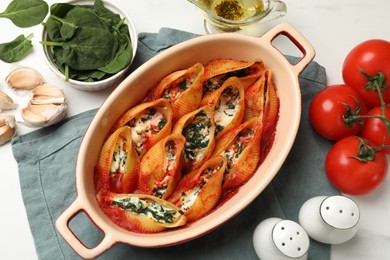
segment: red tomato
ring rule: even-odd
[[[380,106],[380,102],[377,91],[373,89],[367,90],[364,88],[368,81],[366,77],[361,73],[360,68],[368,75],[373,76],[380,72],[384,73],[386,82],[388,87],[381,91],[386,104],[390,103],[390,42],[378,39],[374,39],[363,42],[355,47],[349,52],[344,61],[342,71],[344,82],[348,85],[357,89],[366,102],[367,107],[373,107]]]
[[[390,137],[385,124],[381,119],[377,118],[367,118],[361,133],[362,137],[369,140],[376,146],[381,146],[383,145],[390,146]],[[368,116],[382,116],[382,111],[381,107],[376,107],[368,112]],[[386,106],[385,109],[385,115],[387,122],[389,128],[390,126],[390,107]],[[390,154],[390,148],[385,148],[387,149],[383,149],[384,152]]]
[[[331,183],[343,193],[354,195],[361,195],[366,194],[376,189],[384,180],[387,174],[388,168],[388,164],[386,156],[382,151],[376,151],[374,159],[363,162],[353,157],[357,157],[362,141],[355,136],[350,136],[340,140],[331,148],[326,157],[325,166],[327,176]],[[365,143],[369,144],[369,140],[364,140]]]
[[[367,111],[366,106],[363,99],[355,89],[346,85],[331,85],[318,92],[313,98],[309,108],[309,115],[310,121],[314,129],[322,136],[331,140],[338,140],[344,137],[358,133],[362,126],[362,120],[358,120],[354,121],[353,114],[358,115],[364,115]],[[349,126],[342,117],[347,116],[352,121]],[[355,110],[359,107],[356,101],[357,99],[360,104],[360,111]],[[346,106],[349,105],[350,109]]]

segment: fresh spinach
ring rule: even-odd
[[[49,38],[54,41],[62,41],[61,30],[62,23],[53,18],[53,17],[64,18],[64,17],[69,11],[75,7],[76,6],[66,3],[55,3],[50,7],[50,11],[51,15],[50,16],[44,24],[46,27]]]
[[[46,16],[49,8],[47,3],[42,0],[14,0],[7,6],[6,10],[0,13],[0,17],[8,18],[17,26],[23,28],[31,27],[36,25],[42,22]]]
[[[104,30],[108,30],[109,28],[107,24],[103,22],[96,13],[91,10],[85,8],[75,7],[66,14],[64,18],[58,17],[52,14],[51,17],[53,19],[60,23],[61,23],[60,28],[60,33],[63,41],[65,41],[72,38],[76,32],[77,28],[100,28]]]
[[[110,74],[114,74],[120,71],[126,67],[130,62],[132,58],[132,47],[130,38],[126,35],[122,34],[120,39],[119,40],[120,46],[118,51],[114,59],[109,63],[99,68],[98,69],[103,72]]]
[[[33,34],[31,34],[26,37],[24,35],[20,35],[16,38],[13,41],[0,44],[0,60],[5,61],[3,62],[11,63],[16,62],[21,60],[28,55],[28,54],[32,49],[33,48],[31,40]]]
[[[120,21],[121,19],[120,15],[114,13],[108,9],[104,6],[102,1],[100,0],[95,0],[94,4],[93,9],[102,19],[106,20],[106,22],[112,26],[113,26],[117,25]]]
[[[131,40],[127,24],[120,16],[106,8],[101,0],[95,0],[94,6],[83,6],[56,3],[50,7],[50,16],[44,25],[47,31],[47,40],[40,43],[50,47],[52,57],[59,70],[68,78],[85,81],[95,81],[107,78],[123,69],[130,63],[133,54]]]
[[[55,54],[54,58],[61,60],[63,64],[67,64],[72,68],[76,70],[89,70],[96,69],[110,62],[115,56],[118,45],[118,39],[109,31],[97,28],[81,27],[77,32],[75,36],[71,40],[63,42],[55,46],[63,48],[63,51],[60,56]]]

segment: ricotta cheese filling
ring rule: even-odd
[[[216,126],[216,134],[223,130],[234,118],[239,108],[239,102],[240,94],[238,88],[228,87],[222,93],[215,108],[214,118]]]
[[[165,90],[162,97],[169,100],[173,104],[183,92],[191,87],[195,81],[196,77],[196,74],[191,74],[188,78],[184,77],[177,80],[168,88]]]
[[[172,173],[172,169],[173,171],[176,164],[176,158],[177,160],[176,152],[177,148],[175,143],[174,141],[170,141],[166,143],[166,154],[164,166],[165,171],[164,171],[166,174],[162,180],[158,182],[156,182],[154,187],[153,188],[152,192],[154,196],[161,198],[167,190],[170,179],[171,181]]]
[[[110,173],[112,174],[119,173],[123,173],[125,168],[127,158],[127,154],[128,152],[126,148],[127,148],[127,143],[125,139],[121,137],[120,136],[117,142],[117,146],[112,156],[112,161],[110,169]]]
[[[193,205],[198,197],[199,194],[209,179],[213,177],[213,176],[221,167],[223,163],[220,163],[216,168],[212,168],[210,167],[204,170],[201,175],[199,185],[194,188],[188,191],[181,194],[181,205],[180,209],[184,211],[188,211]]]
[[[222,154],[226,157],[227,161],[227,164],[225,172],[226,174],[231,169],[232,165],[236,164],[240,156],[244,150],[248,145],[254,135],[254,131],[251,129],[247,128],[242,131],[237,135],[235,139],[228,148],[223,151]]]
[[[150,199],[145,199],[137,197],[117,197],[112,200],[111,204],[119,207],[129,212],[136,214],[141,214],[162,224],[173,223],[182,215],[182,212],[171,208],[166,207]]]
[[[166,124],[166,120],[162,112],[156,110],[156,109],[152,108],[152,109],[147,110],[142,114],[130,121],[129,126],[132,127],[132,139],[135,145],[135,148],[139,155],[141,154],[144,148],[144,144],[153,136],[157,134]]]

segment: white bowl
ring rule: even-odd
[[[276,175],[288,155],[293,144],[297,133],[301,115],[301,96],[298,79],[299,74],[313,58],[315,54],[314,50],[304,37],[288,24],[281,24],[270,31],[260,38],[228,33],[200,36],[172,47],[162,52],[142,65],[128,76],[112,93],[99,109],[89,126],[82,141],[78,155],[76,169],[76,178],[77,198],[63,214],[56,220],[56,226],[59,232],[73,249],[84,258],[93,258],[102,253],[116,243],[123,243],[143,247],[162,247],[182,243],[194,239],[215,229],[237,214],[247,206],[260,194]],[[256,58],[262,58],[266,67],[272,70],[280,102],[280,112],[273,145],[266,158],[248,182],[241,186],[235,195],[211,213],[193,223],[177,229],[153,234],[143,234],[127,231],[114,224],[103,212],[100,208],[95,197],[94,174],[96,166],[104,140],[112,127],[123,113],[140,102],[150,88],[154,86],[162,77],[181,68],[186,68],[198,62],[204,63],[217,58],[229,58],[241,60],[252,60]],[[84,211],[95,225],[104,233],[105,237],[96,247],[86,248],[69,228],[68,222],[81,211]],[[280,34],[285,34],[302,51],[303,57],[297,64],[293,65],[272,45],[272,40]]]
[[[125,22],[128,26],[131,40],[133,54],[132,59],[128,66],[119,72],[112,76],[101,81],[89,82],[80,81],[72,79],[68,79],[67,82],[70,86],[80,90],[89,91],[96,91],[111,87],[117,84],[122,81],[136,54],[138,42],[138,36],[134,25],[131,19],[122,9],[110,2],[103,0],[103,3],[106,8],[116,13],[125,18]],[[42,49],[44,57],[49,67],[57,76],[65,81],[65,77],[63,73],[59,71],[54,61],[49,53],[50,51],[48,46],[42,45]],[[65,2],[74,5],[93,5],[94,1],[92,0],[73,0]],[[46,41],[47,37],[47,32],[45,27],[43,25],[42,36],[42,41]]]

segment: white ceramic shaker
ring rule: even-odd
[[[287,260],[291,259],[300,260],[306,260],[307,258],[310,241],[308,236],[304,229],[296,222],[289,220],[283,220],[279,218],[269,218],[264,220],[255,228],[253,236],[253,243],[256,254],[262,260]]]
[[[352,199],[341,195],[336,195],[334,196],[322,196],[314,197],[306,201],[302,206],[299,213],[299,223],[306,231],[311,238],[320,242],[328,244],[338,244],[343,243],[351,239],[357,232],[360,213],[358,206]]]

